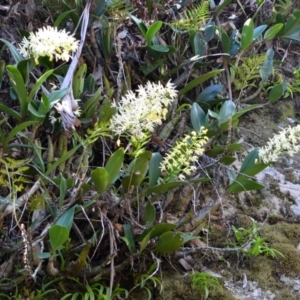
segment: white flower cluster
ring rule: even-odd
[[[189,175],[196,170],[196,167],[191,164],[198,160],[198,156],[202,155],[204,151],[203,147],[208,140],[208,137],[204,135],[208,132],[203,126],[198,134],[194,131],[191,132],[191,135],[185,135],[182,141],[178,141],[172,149],[162,161],[160,167],[161,171],[167,173],[167,178],[178,177],[178,179],[183,180]]]
[[[281,153],[285,153],[292,157],[296,153],[300,151],[300,145],[296,145],[300,140],[300,124],[292,128],[290,127],[282,130],[279,134],[275,135],[272,139],[270,139],[266,146],[259,149],[259,157],[258,161],[268,164],[269,163],[277,161]]]
[[[115,134],[120,135],[125,132],[130,133],[136,140],[142,140],[147,137],[148,134],[154,131],[156,125],[160,125],[165,118],[168,111],[168,105],[175,100],[177,96],[177,92],[175,89],[173,84],[169,81],[165,87],[160,83],[157,84],[149,82],[144,86],[138,86],[137,95],[130,90],[125,96],[123,96],[117,106],[117,111],[111,119],[110,124],[110,128]]]
[[[35,33],[31,32],[28,39],[24,37],[20,45],[20,53],[26,58],[32,57],[36,60],[41,56],[48,56],[52,62],[54,57],[56,60],[61,60],[68,61],[70,57],[70,52],[78,50],[78,45],[79,43],[73,36],[68,34],[65,29],[59,30],[55,27],[48,26],[40,29]]]

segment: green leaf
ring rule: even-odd
[[[280,23],[278,24],[277,24],[273,26],[266,31],[264,35],[264,39],[269,40],[269,39],[273,39],[276,35],[282,28],[285,25],[281,23]]]
[[[106,97],[103,101],[101,106],[99,110],[99,122],[101,123],[105,123],[109,122],[109,121],[114,114],[116,110],[116,109],[112,107],[112,105],[111,101],[107,98]]]
[[[181,233],[178,233],[174,234],[173,232],[166,232],[162,234],[159,239],[157,245],[153,251],[164,254],[173,252],[181,247],[184,241],[185,240],[181,237]]]
[[[16,64],[17,64],[23,60],[24,60],[23,56],[22,56],[14,45],[9,42],[5,40],[0,38],[0,41],[4,43],[9,49],[14,60],[15,60]]]
[[[47,252],[42,252],[44,253],[38,253],[37,256],[38,258],[43,259],[47,259],[51,257],[52,256],[51,253]]]
[[[265,188],[264,186],[252,180],[242,176],[238,176],[233,183],[229,186],[228,191],[229,192],[240,192],[254,190],[260,190]]]
[[[201,75],[188,83],[180,92],[180,95],[184,95],[185,94],[193,88],[208,80],[209,79],[214,77],[220,73],[224,71],[224,69],[221,69],[217,70],[211,71],[203,75]]]
[[[273,64],[274,50],[271,48],[269,48],[266,52],[266,59],[263,65],[259,70],[262,81],[263,82],[264,82],[268,79],[272,72],[273,68]]]
[[[50,108],[51,108],[67,94],[68,90],[68,88],[67,88],[60,90],[56,90],[52,92],[49,94],[47,94],[47,96],[50,102]]]
[[[191,121],[193,128],[196,132],[200,132],[201,127],[205,127],[207,125],[208,121],[207,115],[205,113],[202,109],[197,103],[193,103],[193,104],[190,111],[190,115]]]
[[[253,32],[253,40],[256,40],[264,31],[268,26],[264,24],[265,25],[261,25],[255,28]]]
[[[65,227],[70,231],[72,227],[73,223],[73,220],[76,207],[77,209],[77,204],[76,204],[63,213],[55,223],[55,224],[60,226]]]
[[[230,153],[240,151],[243,145],[239,143],[233,143],[235,144],[230,144],[227,149],[227,153]]]
[[[214,14],[215,14],[216,17],[228,4],[232,2],[232,0],[225,0],[223,3],[218,6]]]
[[[182,238],[183,238],[183,244],[187,243],[187,242],[195,239],[199,239],[201,237],[197,236],[194,236],[190,233],[186,232],[182,232],[180,233]]]
[[[138,27],[140,31],[146,40],[147,30],[148,30],[147,27],[141,20],[130,14],[128,14],[133,21],[135,22]]]
[[[12,139],[16,137],[17,133],[32,125],[38,123],[35,121],[29,121],[22,123],[18,125],[11,130],[6,138],[5,143],[3,146],[4,150],[8,144]]]
[[[254,166],[256,161],[258,158],[259,154],[259,150],[256,148],[249,153],[244,160],[240,169],[240,173],[245,173],[247,170],[248,169]]]
[[[105,168],[99,167],[97,168],[91,172],[91,177],[92,181],[95,185],[99,193],[103,193],[107,187],[109,183],[109,174]]]
[[[224,102],[219,112],[219,116],[218,121],[219,121],[219,125],[226,122],[231,118],[233,117],[233,116],[236,112],[236,107],[235,103],[231,100],[228,100]]]
[[[152,225],[154,222],[156,218],[156,211],[151,201],[147,201],[146,207],[145,208],[144,217],[145,225],[148,226]]]
[[[45,72],[37,81],[32,88],[29,94],[27,102],[30,103],[32,100],[34,96],[40,88],[41,86],[53,72],[53,70],[48,70],[50,71]]]
[[[228,156],[224,156],[220,159],[220,163],[221,163],[225,165],[229,165],[233,163],[236,159],[233,157]]]
[[[270,103],[276,102],[278,100],[283,96],[285,89],[284,90],[284,86],[283,84],[279,84],[275,86],[271,89],[271,90],[268,96],[268,99]]]
[[[210,101],[214,100],[217,95],[218,94],[222,91],[223,87],[223,85],[211,85],[207,87],[199,94],[199,95],[196,100],[197,103],[201,102],[206,103]]]
[[[286,35],[290,34],[299,22],[300,20],[300,11],[297,11],[291,15],[290,16],[287,21],[285,25],[283,33],[279,36]]]
[[[69,231],[67,227],[58,225],[53,225],[49,230],[50,243],[52,248],[53,253],[54,252],[62,248],[64,243],[68,240],[69,236]]]
[[[147,229],[141,233],[142,234],[135,239],[138,241],[142,241],[146,235],[148,235],[150,232],[150,239],[157,237],[168,231],[170,231],[176,228],[177,226],[176,224],[166,223],[159,223]]]
[[[251,44],[253,40],[254,24],[252,19],[250,17],[245,23],[242,30],[241,43],[241,49],[244,50],[248,48]]]
[[[22,76],[20,72],[15,66],[9,65],[8,67],[7,65],[7,70],[10,80],[11,83],[17,95],[20,105],[21,114],[21,118],[24,119],[26,115],[27,111],[28,100],[27,99],[27,93],[24,81]]]
[[[228,53],[228,54],[230,53],[231,45],[230,39],[227,34],[226,31],[222,30],[221,35],[221,37],[222,49],[224,53]]]
[[[0,111],[2,111],[6,113],[14,118],[19,122],[21,122],[21,117],[19,113],[12,109],[2,104],[0,104]]]
[[[132,173],[131,175],[127,176],[122,179],[122,185],[123,187],[126,192],[130,191],[130,190],[132,186],[136,188],[137,187],[140,185],[144,178],[144,176],[140,174],[136,174]]]
[[[87,70],[87,66],[85,63],[81,65],[75,74],[73,78],[72,89],[73,87],[73,94],[75,99],[80,99],[81,95],[82,95],[84,86],[85,78]]]
[[[149,47],[150,48],[155,51],[160,52],[166,53],[169,52],[170,48],[169,50],[169,47],[162,45],[158,44],[156,44]]]
[[[136,174],[140,174],[144,177],[146,175],[149,165],[149,163],[152,157],[152,152],[150,151],[144,151],[141,155],[136,158],[130,165],[130,169],[129,167],[130,172]]]
[[[258,104],[252,104],[254,105],[250,105],[240,110],[236,113],[234,114],[232,118],[233,120],[237,119],[241,116],[247,112],[257,108],[262,107],[262,105]]]
[[[219,125],[219,132],[224,132],[228,130],[229,130],[229,121],[227,121]],[[230,121],[231,127],[231,128],[235,128],[233,129],[237,128],[237,126],[239,122],[239,120],[237,119],[232,118],[231,123]]]
[[[53,172],[58,166],[70,158],[81,146],[80,144],[79,144],[65,154],[52,164],[47,170],[45,174],[45,176],[47,176]]]
[[[207,43],[206,43],[204,38],[201,32],[197,32],[194,37],[192,41],[192,45],[194,50],[194,54],[197,55],[201,57],[205,55],[207,50]]]
[[[84,84],[84,92],[88,92],[90,94],[94,94],[95,92],[95,83],[96,85],[95,79],[93,75],[94,74],[89,74],[86,78]]]
[[[151,154],[153,155],[152,156],[149,162],[149,186],[151,187],[156,185],[161,173],[160,166],[161,160],[162,162],[162,157],[160,153],[156,152]]]
[[[25,59],[27,60],[23,60],[17,64],[17,68],[20,72],[22,75],[25,85],[26,86],[28,85],[29,81],[29,76],[30,72],[32,69],[32,63],[31,59]]]
[[[223,145],[223,147],[221,146],[215,146],[215,147],[208,151],[207,154],[210,157],[215,157],[223,153],[225,149]]]
[[[102,90],[101,85],[94,94],[85,102],[83,106],[83,110],[85,113],[85,117],[90,118],[92,118],[94,115],[96,111],[96,107],[100,101],[101,99],[101,92]]]
[[[139,253],[142,253],[147,246],[151,236],[151,231],[149,231],[144,237],[141,241],[140,249]]]
[[[153,23],[148,29],[146,33],[146,39],[147,45],[151,45],[153,37],[156,35],[161,28],[163,23],[160,21],[156,21],[158,22]]]
[[[248,168],[242,173],[249,176],[254,176],[259,173],[270,165],[262,163],[261,163],[257,163],[251,167]]]
[[[53,25],[55,27],[59,27],[59,26],[63,21],[65,19],[68,17],[70,17],[68,16],[76,10],[68,10],[70,11],[63,12],[58,16]]]
[[[60,179],[60,184],[59,188],[60,192],[59,201],[59,207],[60,209],[63,205],[64,200],[67,193],[68,188],[66,179],[62,176]]]
[[[31,116],[31,119],[38,120],[36,119],[40,120],[44,118],[45,117],[45,113],[41,113],[37,110],[36,109],[32,103],[31,101],[28,106],[28,111],[34,116]],[[42,105],[42,103],[40,103],[39,106],[40,108]]]
[[[118,174],[123,164],[124,156],[124,148],[120,148],[112,154],[107,162],[105,166],[105,170],[107,171],[108,175],[108,184],[111,184]]]
[[[124,233],[125,237],[125,240],[122,236],[122,238],[126,243],[131,253],[134,253],[136,251],[134,237],[132,227],[130,224],[123,224]]]

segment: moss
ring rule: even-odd
[[[242,214],[238,214],[236,218],[236,226],[234,227],[238,228],[242,228],[246,229],[254,227],[253,226],[253,221],[249,216]]]
[[[280,121],[286,121],[287,118],[293,118],[295,114],[294,108],[292,103],[287,101],[285,101],[281,103],[279,107],[280,113],[281,111]]]
[[[258,282],[259,286],[266,289],[267,288],[273,288],[277,286],[277,282],[275,278],[274,277],[274,271],[273,267],[274,261],[271,259],[264,256],[259,256],[257,257],[252,257],[250,260],[252,268],[247,272],[246,273],[249,279]]]
[[[280,243],[275,243],[271,245],[273,246],[272,247],[281,252],[284,256],[284,258],[280,257],[276,258],[274,261],[274,271],[277,272],[282,273],[289,277],[298,276],[300,272],[300,255],[297,250],[294,246],[290,244]]]
[[[300,224],[291,224],[283,222],[278,222],[277,224],[273,225],[266,224],[261,230],[260,233],[263,238],[272,245],[275,243],[287,243],[292,244],[295,248],[298,245],[300,236]]]
[[[297,300],[300,298],[296,295],[293,295],[291,290],[289,288],[285,288],[285,289],[280,290],[278,294],[276,296],[276,300]]]

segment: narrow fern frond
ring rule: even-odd
[[[253,55],[255,56],[245,58],[239,66],[231,66],[231,80],[234,85],[236,90],[243,90],[248,87],[251,86],[255,86],[255,82],[256,80],[261,78],[260,74],[260,70],[264,63],[266,59],[266,55]]]
[[[192,9],[186,10],[183,14],[183,18],[179,20],[174,21],[171,25],[175,28],[179,30],[189,31],[190,32],[194,32],[200,30],[204,23],[208,20],[210,16],[209,7],[209,1],[207,0],[203,0],[202,3],[195,5]]]

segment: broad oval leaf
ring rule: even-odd
[[[145,208],[144,217],[144,221],[146,226],[149,226],[153,224],[156,218],[156,212],[155,208],[151,202],[152,201],[147,201],[146,207]]]
[[[253,40],[254,24],[252,19],[250,17],[245,23],[242,30],[241,43],[241,49],[244,50],[248,48],[251,44]]]
[[[256,148],[250,152],[246,157],[243,162],[240,169],[240,173],[245,173],[247,170],[248,169],[254,166],[259,155],[259,150]]]
[[[129,224],[123,224],[123,227],[125,238],[123,236],[122,238],[126,243],[131,253],[134,253],[136,251],[134,238],[132,226]]]
[[[160,21],[156,21],[158,22],[153,23],[148,29],[146,33],[146,41],[148,45],[151,45],[153,37],[156,35],[162,26],[162,22]]]
[[[223,88],[223,85],[211,85],[207,87],[197,96],[196,102],[203,102],[205,103],[215,99],[216,95],[221,92]]]
[[[265,188],[264,186],[252,180],[242,176],[238,176],[233,183],[229,186],[228,191],[229,192],[240,192],[254,190],[260,190]]]
[[[191,106],[190,114],[191,122],[193,126],[193,128],[196,132],[200,132],[201,127],[206,126],[207,124],[207,117],[205,113],[202,109],[197,103],[193,103],[192,108]]]
[[[147,29],[148,31],[147,27],[141,20],[130,14],[128,14],[133,21],[135,22],[145,39],[146,39]]]
[[[4,43],[9,49],[11,53],[11,54],[14,59],[17,65],[20,61],[24,60],[24,58],[23,57],[15,46],[9,42],[7,40],[3,39],[0,38],[0,41]]]
[[[107,162],[105,166],[105,170],[107,171],[108,175],[108,184],[112,183],[113,181],[117,176],[123,164],[124,156],[124,148],[120,148],[112,154]]]
[[[20,103],[21,117],[25,118],[27,111],[28,100],[27,99],[27,93],[24,80],[21,73],[20,72],[15,66],[10,65],[8,66],[7,67],[7,72],[9,76],[10,80],[11,83],[18,97],[19,103]]]
[[[62,214],[56,222],[55,225],[57,225],[65,227],[70,231],[73,223],[73,221],[75,210],[77,207],[77,205],[75,205],[73,206]]]
[[[172,232],[165,232],[165,233],[161,235],[158,241],[157,245],[153,251],[164,254],[167,253],[171,253],[175,251],[181,247],[184,241],[184,240],[181,235],[181,233],[177,233],[175,234]]]
[[[278,100],[282,97],[285,91],[285,87],[283,83],[278,85],[277,85],[272,88],[268,96],[268,99],[270,103],[276,102]]]
[[[161,173],[160,166],[161,160],[162,162],[162,157],[160,153],[156,152],[154,153],[152,153],[152,155],[151,159],[149,163],[149,186],[151,187],[156,185]]]
[[[221,37],[222,49],[224,53],[228,53],[228,54],[230,53],[231,45],[230,39],[227,34],[226,31],[222,30]]]
[[[53,70],[49,70],[43,74],[37,81],[34,85],[29,94],[28,99],[28,103],[30,103],[35,95],[42,85],[53,72]]]
[[[256,40],[261,34],[262,36],[262,34],[268,26],[264,24],[265,25],[261,25],[255,28],[253,32],[253,40]]]
[[[261,78],[263,82],[266,81],[272,72],[273,68],[273,64],[274,50],[271,48],[269,48],[266,53],[266,59],[263,65],[259,70]]]
[[[219,124],[225,123],[226,122],[234,115],[236,111],[236,107],[235,103],[231,100],[228,100],[224,102],[219,112]]]
[[[177,226],[176,224],[166,223],[161,223],[153,226],[152,226],[144,231],[141,235],[136,238],[137,241],[142,241],[146,235],[148,235],[150,232],[150,239],[157,237],[161,235],[166,232],[170,231],[176,228]]]
[[[100,193],[104,192],[109,183],[109,174],[106,169],[102,167],[99,167],[97,168],[91,172],[91,178],[97,189],[99,193]]]
[[[128,192],[131,188],[132,186],[136,188],[137,187],[141,184],[144,178],[144,176],[140,174],[134,174],[134,173],[127,176],[122,179],[122,185],[125,191]]]
[[[194,52],[195,55],[199,55],[199,57],[201,57],[205,55],[207,50],[207,43],[206,43],[204,38],[201,32],[197,32],[194,37],[192,43],[193,48]]]
[[[211,71],[205,74],[201,75],[188,83],[180,92],[180,95],[184,95],[185,94],[190,90],[200,84],[208,80],[209,79],[214,77],[220,73],[224,71],[224,69],[221,69],[217,70]]]
[[[169,50],[169,47],[163,45],[157,44],[150,46],[151,49],[158,52],[162,52],[166,53],[169,52],[170,48]]]
[[[277,24],[273,26],[266,31],[264,35],[264,39],[271,39],[275,37],[277,33],[281,30],[284,25],[285,24],[280,23],[278,24]]]
[[[68,240],[69,236],[69,231],[67,227],[58,225],[53,225],[49,230],[50,243],[52,248],[53,253],[54,252],[62,248],[64,243]]]

